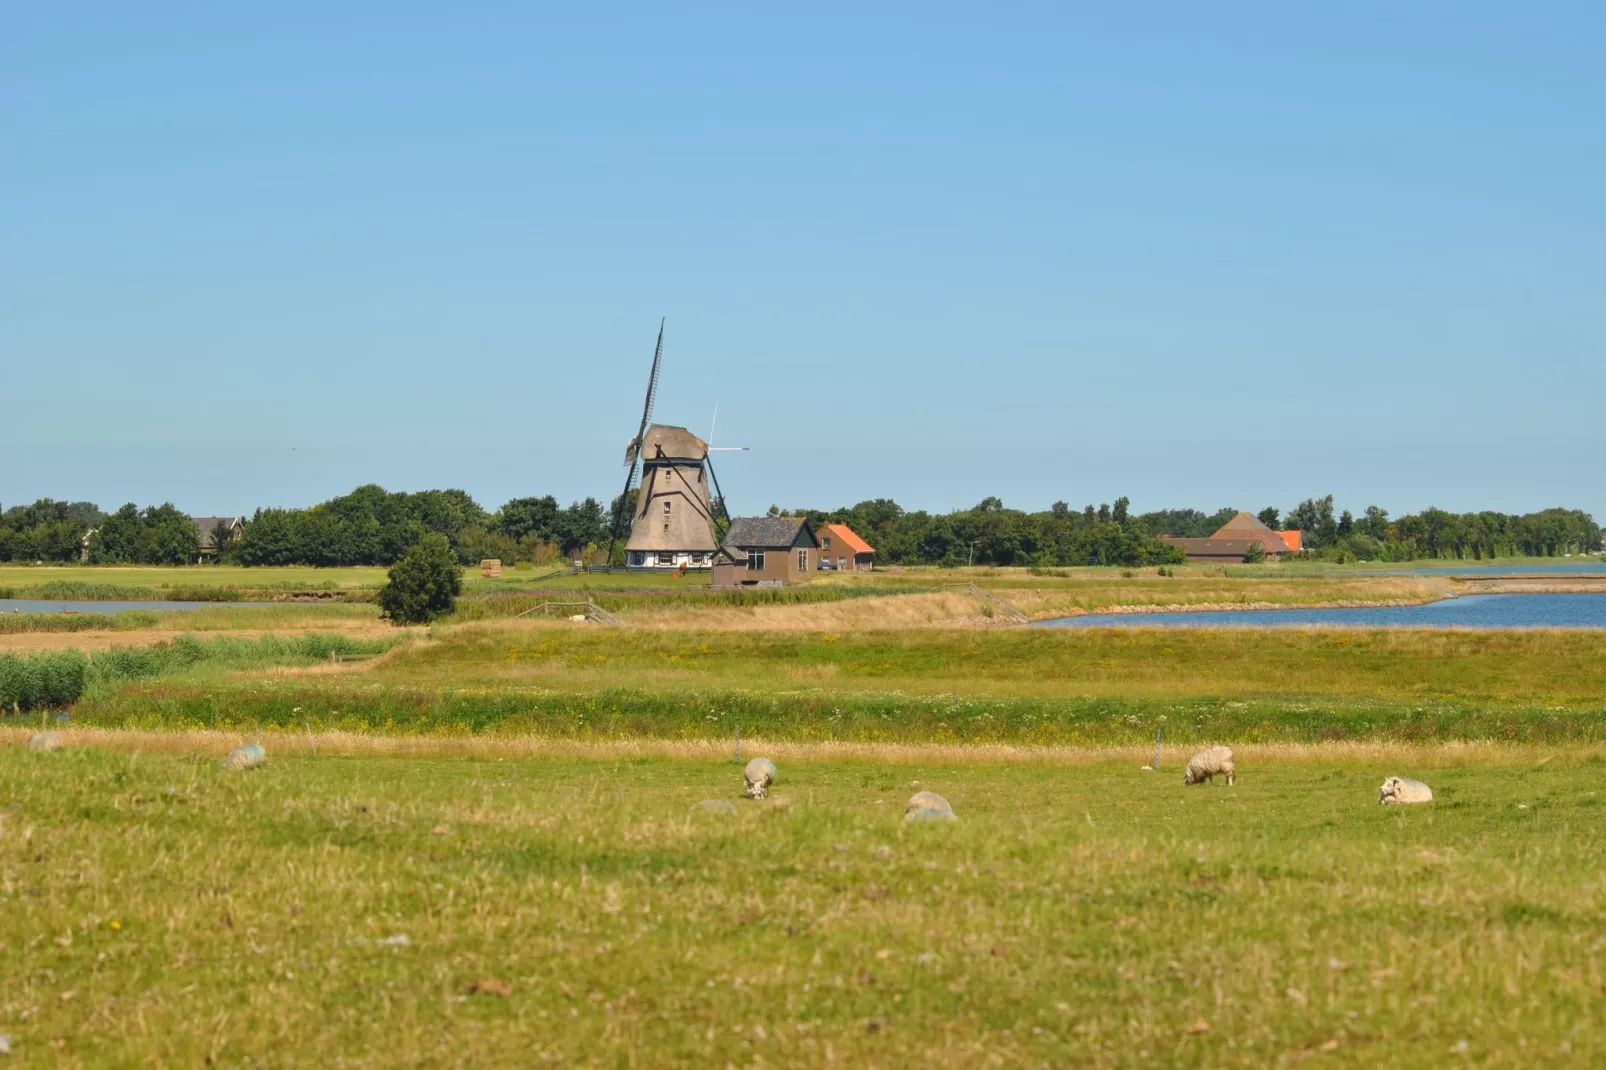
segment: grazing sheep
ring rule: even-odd
[[[1432,802],[1433,796],[1431,788],[1423,782],[1414,779],[1391,776],[1381,786],[1379,800],[1379,804],[1413,804]]]
[[[768,758],[755,758],[748,762],[744,770],[746,789],[745,796],[751,799],[761,800],[767,797],[769,789],[774,781],[776,773],[776,765]]]
[[[957,817],[946,799],[938,793],[927,791],[921,791],[912,796],[907,803],[904,820],[908,822],[939,821],[956,821]]]
[[[260,745],[252,744],[237,748],[230,752],[223,762],[224,769],[255,769],[265,765],[267,758],[265,751]]]
[[[32,736],[28,743],[28,749],[37,752],[53,752],[63,749],[65,745],[65,738],[61,732],[52,730],[40,732]]]
[[[1232,751],[1224,746],[1217,745],[1196,754],[1188,761],[1183,780],[1184,785],[1189,785],[1210,782],[1215,775],[1224,775],[1229,786],[1235,782],[1235,766]]]

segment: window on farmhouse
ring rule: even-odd
[[[808,551],[805,549],[799,549],[797,552],[797,566],[800,571],[808,571]]]
[[[763,572],[765,566],[765,554],[763,550],[747,550],[747,571]]]

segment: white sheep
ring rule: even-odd
[[[1380,804],[1413,804],[1432,802],[1433,796],[1431,788],[1423,782],[1414,779],[1391,776],[1381,786],[1379,800]]]
[[[38,733],[31,737],[28,743],[28,749],[37,752],[52,752],[62,750],[65,746],[65,738],[61,732],[52,730],[46,730]]]
[[[759,800],[766,798],[770,787],[774,781],[776,773],[776,765],[768,758],[754,758],[748,762],[744,770],[744,777],[746,784],[746,797]]]
[[[1183,783],[1187,785],[1210,782],[1215,775],[1224,775],[1229,786],[1235,783],[1235,765],[1232,751],[1228,747],[1217,745],[1196,754],[1189,760],[1184,774]]]

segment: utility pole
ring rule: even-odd
[[[980,540],[970,542],[969,547],[969,554],[967,560],[967,567],[973,567],[974,551]]]

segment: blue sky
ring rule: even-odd
[[[717,401],[720,442],[752,447],[719,462],[735,512],[893,496],[908,507],[947,511],[995,494],[1020,508],[1132,498],[1134,508],[1289,505],[1331,491],[1343,506],[1530,509],[1568,503],[1605,516],[1606,68],[1606,8],[1580,3],[813,5],[806,14],[763,14],[750,5],[609,5],[605,14],[532,4],[9,5],[0,27],[0,503],[55,498],[174,503],[197,514],[312,503],[370,481],[398,490],[458,485],[492,508],[513,495],[615,495],[660,316],[669,318],[658,419],[706,433]]]

